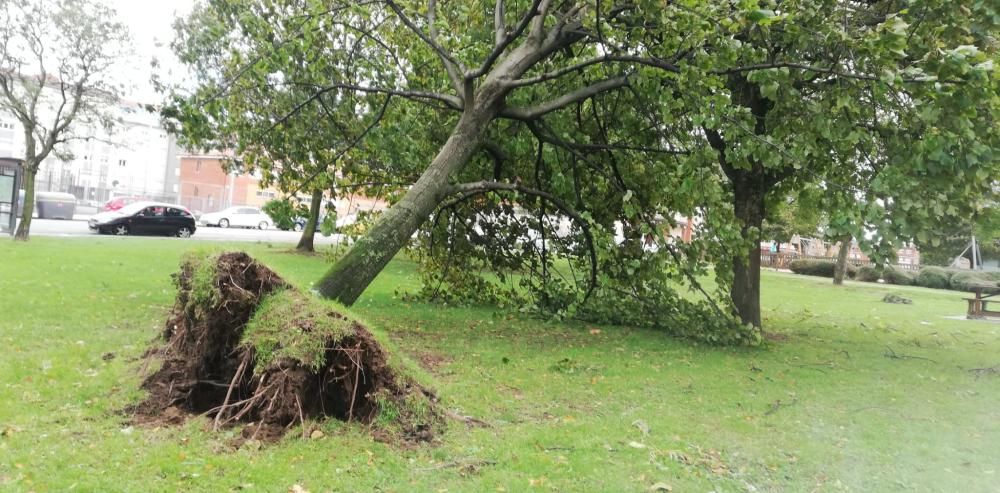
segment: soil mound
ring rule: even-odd
[[[328,417],[371,424],[379,438],[409,441],[429,441],[441,424],[434,394],[411,379],[399,365],[391,365],[389,355],[369,329],[311,296],[298,291],[269,269],[242,252],[186,257],[174,279],[179,294],[163,333],[164,344],[148,353],[163,364],[141,384],[150,396],[133,410],[139,423],[177,423],[192,415],[208,415],[214,429],[236,425],[244,426],[242,437],[264,440],[280,438],[293,425]]]

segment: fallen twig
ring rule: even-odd
[[[493,460],[475,459],[476,460],[456,461],[451,461],[445,462],[428,467],[418,468],[415,470],[422,471],[428,471],[437,470],[455,467],[459,467],[463,469],[470,469],[474,470],[479,467],[484,466],[492,466],[497,464],[497,462]]]
[[[925,360],[930,362],[937,363],[938,362],[934,360],[929,358],[918,356],[909,355],[896,353],[890,346],[886,346],[887,351],[884,354],[885,357],[892,359],[914,359]]]
[[[790,403],[782,403],[780,399],[772,403],[770,407],[763,415],[767,416],[771,415],[783,408],[789,407],[797,404],[797,399],[793,399]]]
[[[976,376],[976,380],[986,375],[1000,374],[1000,365],[995,365],[997,366],[982,368],[977,368],[969,369],[968,371]]]
[[[463,422],[471,426],[477,426],[489,428],[493,426],[486,422],[471,416],[464,416],[454,412],[450,410],[445,410],[444,412],[446,416],[452,419]]]

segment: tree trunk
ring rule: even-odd
[[[319,212],[322,204],[323,190],[314,190],[311,199],[308,219],[296,248],[297,251],[306,252],[314,252],[314,238],[318,225]]]
[[[841,243],[836,263],[835,265],[833,283],[835,285],[842,285],[847,269],[847,259],[851,246],[852,236],[846,236],[841,238]]]
[[[346,305],[352,304],[398,251],[408,243],[411,237],[447,195],[449,184],[449,176],[464,166],[477,150],[481,136],[497,113],[494,105],[483,107],[473,107],[463,113],[451,135],[427,169],[399,202],[386,211],[370,232],[360,239],[318,282],[317,289],[323,297],[335,299]]]
[[[745,324],[751,324],[756,327],[761,327],[760,293],[760,245],[765,203],[764,198],[766,190],[749,180],[739,180],[733,183],[734,197],[734,212],[741,226],[741,237],[750,244],[747,257],[735,256],[732,267],[734,276],[730,295],[741,321]]]
[[[22,183],[25,191],[22,218],[16,230],[14,239],[18,241],[27,241],[29,238],[32,216],[34,212],[35,196],[35,181],[37,168],[32,169],[24,169],[23,179]],[[16,189],[15,194],[20,193]],[[16,213],[16,211],[11,212]]]

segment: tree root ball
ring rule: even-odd
[[[163,333],[163,341],[146,354],[163,363],[141,385],[150,395],[133,409],[137,423],[178,423],[193,415],[207,416],[213,429],[241,426],[244,439],[269,440],[279,438],[294,425],[328,418],[365,423],[380,440],[429,441],[444,426],[434,393],[418,383],[408,362],[388,353],[375,334],[343,310],[295,289],[275,273],[243,252],[187,256],[173,280],[179,292]]]

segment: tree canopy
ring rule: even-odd
[[[378,125],[355,143],[386,159],[403,184],[396,204],[317,284],[321,294],[351,304],[384,266],[423,226],[430,292],[528,294],[532,306],[562,315],[657,325],[714,342],[759,341],[759,243],[768,205],[811,188],[829,219],[829,232],[869,238],[875,255],[887,254],[899,241],[926,236],[934,223],[963,214],[970,197],[980,196],[999,175],[997,34],[1000,15],[993,4],[976,0],[856,1],[825,0],[708,2],[519,0],[311,2],[212,0],[208,8],[229,13],[234,33],[261,29],[260,44],[229,43],[228,74],[271,81],[288,100],[286,114],[268,120],[303,126],[326,117],[324,106],[334,102],[342,113]],[[694,240],[686,244],[664,232],[684,217],[695,219]],[[282,37],[258,18],[274,19],[278,27],[299,20],[313,27]],[[706,293],[697,279],[713,271],[720,292]],[[177,114],[183,125],[200,125],[201,111]],[[500,284],[480,275],[482,269],[499,273]],[[678,285],[696,292],[695,302],[680,293]],[[199,61],[215,71],[212,57]],[[298,59],[307,70],[292,69]]]

